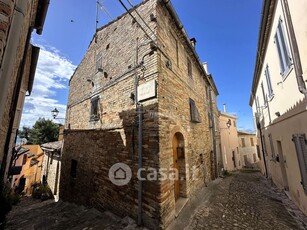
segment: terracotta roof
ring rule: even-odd
[[[43,150],[47,150],[56,151],[61,149],[63,144],[62,141],[58,141],[54,142],[51,142],[42,144],[41,147]]]

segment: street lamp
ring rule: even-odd
[[[229,118],[228,121],[227,120],[226,124],[229,129],[231,125],[231,120]]]
[[[51,111],[51,112],[54,119],[56,119],[57,116],[59,112],[57,108],[56,108]]]

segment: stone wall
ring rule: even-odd
[[[29,49],[26,46],[27,38],[31,29],[34,25],[38,0],[30,1],[0,0],[0,60],[1,74],[0,97],[0,136],[2,137],[0,140],[0,164],[2,165],[1,161],[7,159],[3,159],[6,139],[11,119],[14,119],[14,110],[17,109],[12,107],[12,103],[19,94],[19,90],[17,87],[19,73],[21,64],[25,58],[24,53],[25,49]],[[19,9],[20,12],[14,9],[14,5],[18,2],[25,9]],[[10,140],[15,140],[16,130],[12,131]],[[22,17],[19,23],[13,23],[15,18],[17,20]],[[25,66],[25,70],[27,70],[27,66]],[[20,76],[24,78],[28,76]]]
[[[184,140],[184,151],[185,165],[180,165],[180,170],[184,170],[187,176],[180,183],[180,190],[187,190],[184,195],[180,192],[180,197],[189,197],[207,181],[211,181],[211,166],[213,155],[212,138],[208,120],[209,104],[209,99],[206,94],[206,88],[208,84],[198,61],[192,53],[182,33],[173,20],[165,6],[160,2],[157,9],[158,21],[158,43],[165,51],[172,64],[172,69],[166,66],[167,57],[159,54],[159,124],[160,136],[159,140],[160,150],[160,168],[172,168],[174,163],[173,156],[173,152],[172,139],[176,133],[182,133]],[[170,180],[161,182],[161,213],[164,226],[167,226],[175,217],[174,181]],[[201,122],[197,123],[191,122],[191,115],[190,111],[189,98],[194,100],[200,116]],[[192,64],[192,78],[188,74],[188,58]]]
[[[153,168],[157,171],[158,180],[143,182],[143,219],[146,226],[153,229],[166,227],[175,217],[175,207],[174,180],[169,178],[162,180],[160,170],[169,170],[173,168],[173,153],[174,147],[172,142],[175,135],[182,138],[180,145],[183,155],[178,161],[179,167],[179,198],[188,198],[199,188],[211,180],[213,159],[212,134],[208,123],[209,99],[206,93],[206,88],[209,84],[199,62],[188,45],[183,33],[176,26],[169,13],[161,1],[155,0],[143,1],[137,9],[150,27],[149,30],[137,16],[137,19],[149,35],[145,35],[139,25],[127,13],[97,31],[82,61],[71,78],[63,152],[61,176],[60,195],[65,200],[103,209],[109,209],[122,216],[127,215],[137,218],[137,196],[138,182],[137,178],[138,146],[137,115],[134,102],[131,98],[131,93],[134,93],[135,75],[139,76],[139,85],[154,79],[157,83],[157,96],[142,102],[144,107],[143,118],[143,169]],[[127,164],[132,170],[132,179],[127,185],[120,187],[112,184],[108,177],[108,172],[112,165],[119,162]],[[190,99],[194,100],[200,116],[200,123],[191,122]],[[91,99],[99,96],[97,119],[91,121]],[[159,49],[152,54],[147,53],[151,50],[149,37],[158,44]],[[138,55],[138,64],[143,58],[144,64],[135,70],[136,45],[139,44]],[[72,160],[77,161],[77,170],[76,177],[71,175],[71,168]],[[187,64],[188,58],[191,62],[192,77],[188,77]],[[97,56],[100,61],[100,71],[95,71]],[[141,174],[146,178],[148,171]]]

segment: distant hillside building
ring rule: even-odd
[[[236,123],[237,117],[233,115],[229,114],[225,112],[220,112],[219,123],[220,128],[221,144],[221,148],[223,164],[223,169],[229,171],[237,170],[242,168],[242,164],[241,157],[239,149],[239,142]]]
[[[306,87],[307,61],[307,35],[306,31],[307,25],[307,1],[303,0],[287,1],[289,0],[265,0],[263,6],[261,24],[259,34],[258,44],[250,104],[253,110],[257,127],[257,134],[261,149],[261,164],[262,172],[267,176],[272,179],[277,186],[285,191],[302,211],[307,215],[307,137],[307,113],[306,106],[307,91]]]
[[[257,166],[257,162],[259,161],[259,157],[258,156],[260,152],[258,151],[257,153],[257,137],[255,133],[252,133],[241,130],[238,130],[239,150],[241,158],[242,165],[247,167],[250,166]]]
[[[60,199],[111,210],[122,216],[127,215],[137,218],[142,217],[143,224],[153,229],[164,228],[168,226],[195,191],[211,180],[216,167],[213,144],[211,106],[208,92],[213,89],[213,79],[209,81],[208,76],[195,50],[196,40],[188,37],[169,0],[146,0],[129,12],[136,18],[126,13],[97,31],[83,59],[70,80],[70,87],[67,111],[66,129],[64,135],[60,191]],[[109,180],[109,169],[116,163],[124,163],[130,167],[132,172],[132,180],[126,185],[118,187]],[[137,176],[139,159],[145,170],[140,175],[147,178],[142,184],[142,191]],[[161,170],[168,173],[175,170],[179,172],[179,178],[161,178]],[[114,177],[126,178],[122,167],[114,172]],[[138,124],[142,124],[142,132],[138,131]],[[141,203],[142,216],[138,212]],[[138,11],[145,23],[137,16]],[[158,179],[147,179],[156,175]],[[140,102],[136,112],[136,102]],[[138,152],[142,149],[142,159]],[[137,148],[141,139],[141,148]],[[158,172],[150,174],[148,170]]]

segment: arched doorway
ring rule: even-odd
[[[174,170],[178,173],[177,175],[174,179],[174,193],[175,201],[177,201],[179,197],[187,197],[186,180],[186,172],[185,157],[184,138],[181,132],[176,132],[173,137],[172,143],[173,151],[173,166]]]

